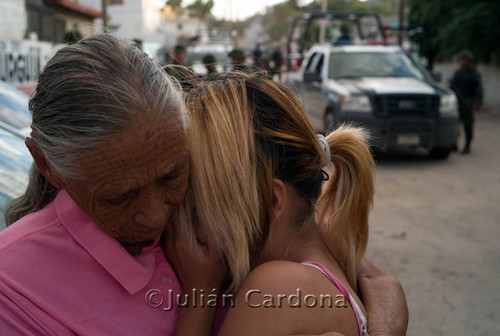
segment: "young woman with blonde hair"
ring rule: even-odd
[[[368,214],[373,200],[373,178],[374,162],[366,141],[367,135],[360,129],[344,126],[324,137],[316,135],[298,99],[287,87],[260,76],[249,76],[242,74],[230,74],[200,84],[187,94],[187,104],[190,116],[189,143],[191,154],[191,170],[187,196],[181,216],[184,223],[193,223],[192,228],[202,233],[223,255],[231,277],[229,288],[237,293],[234,308],[230,309],[220,330],[220,335],[275,335],[337,331],[347,335],[362,335],[366,333],[366,322],[364,309],[357,295],[356,269],[364,253],[368,237]],[[190,217],[195,203],[197,219]]]

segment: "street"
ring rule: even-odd
[[[475,138],[472,145],[472,153],[468,155],[453,153],[445,160],[433,160],[417,155],[378,158],[376,179],[375,200],[370,222],[370,235],[367,256],[394,274],[402,283],[406,293],[410,315],[408,335],[497,335],[500,327],[500,287],[497,282],[500,277],[500,166],[500,110],[477,114],[475,129]]]

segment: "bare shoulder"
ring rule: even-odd
[[[221,335],[237,334],[242,335],[318,333],[330,331],[340,331],[349,336],[349,325],[353,323],[351,319],[352,311],[348,311],[344,301],[338,297],[341,293],[322,273],[312,268],[298,263],[287,261],[272,261],[260,265],[251,272],[236,295],[235,306],[229,312],[221,330]]]
[[[282,290],[289,285],[293,287],[304,284],[309,284],[309,286],[313,276],[313,272],[311,272],[310,268],[299,263],[288,261],[271,261],[260,265],[252,271],[244,282],[243,287],[262,286],[267,289],[277,289]]]

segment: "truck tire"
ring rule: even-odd
[[[437,147],[439,148],[433,148],[430,152],[429,154],[430,158],[435,159],[446,159],[449,155],[451,151],[451,149],[449,148],[441,148]]]

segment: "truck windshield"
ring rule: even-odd
[[[420,71],[409,59],[404,53],[400,52],[335,52],[331,54],[329,68],[329,78],[335,79],[348,78],[373,77],[403,77],[424,79],[424,75]]]

